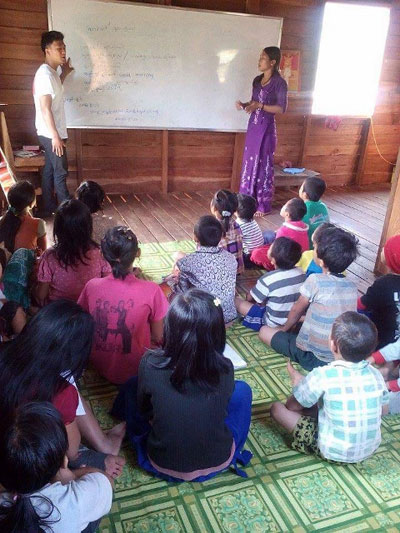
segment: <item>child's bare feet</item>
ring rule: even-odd
[[[120,450],[122,442],[126,432],[126,423],[122,422],[111,429],[105,432],[105,439],[103,448],[101,451],[104,453],[108,453],[113,455],[117,455]]]
[[[298,371],[294,368],[290,360],[289,360],[287,364],[287,370],[291,380],[293,386],[297,385],[303,378],[304,376]]]
[[[126,461],[123,457],[114,455],[108,455],[105,459],[105,470],[108,475],[114,479],[118,477],[122,474],[123,468],[126,462]]]

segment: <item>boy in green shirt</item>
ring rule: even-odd
[[[323,179],[316,177],[309,177],[304,180],[299,190],[299,196],[305,203],[308,211],[302,220],[309,226],[308,234],[310,250],[314,249],[313,248],[312,236],[317,227],[326,222],[329,222],[329,214],[326,205],[322,202],[320,200],[326,189],[326,184]]]

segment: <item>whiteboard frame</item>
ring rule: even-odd
[[[171,9],[183,11],[200,12],[210,13],[218,15],[233,15],[241,17],[251,17],[259,19],[272,19],[280,21],[279,36],[279,48],[281,43],[283,23],[283,17],[275,17],[245,13],[240,13],[225,11],[217,11],[205,9],[188,8],[176,6],[170,6],[154,4],[146,4],[138,2],[115,0],[97,0],[95,1],[111,4],[130,5],[149,8]],[[204,128],[183,128],[173,127],[169,128],[143,127],[130,126],[126,127],[108,126],[69,126],[68,129],[75,129],[128,130],[142,130],[165,131],[205,131],[231,133],[243,133],[247,131],[247,129],[231,130]],[[48,23],[49,31],[53,30],[53,23],[51,5],[51,0],[47,0],[47,5]],[[86,2],[90,2],[93,0],[82,0]]]

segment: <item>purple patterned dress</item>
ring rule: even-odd
[[[246,137],[240,181],[240,193],[251,195],[258,201],[258,210],[267,214],[271,209],[271,204],[274,192],[274,154],[277,141],[275,115],[258,109],[250,115]],[[287,82],[276,72],[268,84],[263,87],[259,76],[254,80],[253,85],[252,100],[260,102],[266,105],[279,105],[285,112],[287,105]]]

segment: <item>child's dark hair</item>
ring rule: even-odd
[[[213,247],[217,246],[221,239],[223,231],[221,223],[214,217],[210,215],[200,217],[194,228],[194,233],[199,242],[200,246]]]
[[[4,242],[5,246],[10,253],[14,253],[15,243],[15,237],[22,223],[20,216],[24,210],[34,202],[36,196],[34,186],[27,180],[18,182],[11,186],[7,195],[7,198],[9,206],[7,211],[0,222],[0,242]]]
[[[292,239],[285,237],[278,237],[273,243],[271,247],[270,255],[275,261],[277,268],[284,270],[288,270],[292,268],[297,264],[301,257],[302,253],[301,245],[297,242]]]
[[[44,53],[47,47],[56,41],[62,41],[64,40],[64,36],[61,32],[53,30],[51,31],[43,32],[41,36],[41,48],[43,52]]]
[[[68,439],[66,430],[58,411],[51,403],[43,402],[25,403],[16,410],[15,417],[10,419],[1,417],[0,430],[0,482],[8,492],[14,494],[13,498],[0,505],[0,530],[5,533],[15,533],[24,531],[33,533],[45,531],[44,527],[48,526],[51,530],[51,524],[59,520],[48,520],[55,508],[51,501],[46,497],[36,494],[35,499],[47,511],[39,515],[32,504],[29,495],[40,490],[54,478],[59,470],[63,465],[64,458],[68,448]]]
[[[250,222],[253,218],[257,210],[258,205],[256,199],[250,195],[242,194],[237,195],[238,204],[237,213],[240,219]]]
[[[13,326],[13,321],[16,314],[19,308],[22,307],[20,304],[14,301],[6,301],[0,310],[0,336],[5,336],[9,338],[13,336],[15,332]]]
[[[84,203],[89,209],[91,214],[95,213],[102,209],[103,204],[105,199],[105,192],[103,188],[96,182],[88,180],[81,183],[76,192],[77,199]]]
[[[359,253],[358,249],[359,241],[353,234],[329,223],[323,224],[317,228],[313,235],[313,241],[317,249],[317,257],[324,262],[324,264],[328,271],[337,274],[342,273],[357,257]]]
[[[309,200],[315,202],[319,201],[326,189],[326,184],[324,180],[320,178],[316,177],[309,177],[304,180],[303,185],[303,190],[307,195]]]
[[[370,355],[375,350],[378,340],[377,328],[373,322],[366,316],[352,311],[348,311],[337,317],[332,326],[331,338],[335,343],[343,359],[356,363],[363,360]]]
[[[86,265],[85,260],[89,259],[86,254],[92,249],[100,247],[97,244],[92,238],[93,225],[91,215],[88,207],[80,201],[75,199],[71,199],[63,201],[56,211],[55,215],[53,232],[55,244],[53,248],[57,259],[62,267],[66,269],[71,266],[77,266],[79,262]]]
[[[164,336],[162,354],[162,360],[159,366],[173,369],[170,381],[177,390],[184,392],[184,381],[190,380],[200,386],[204,390],[213,392],[219,383],[221,373],[228,373],[232,364],[223,356],[226,340],[226,333],[224,319],[220,301],[209,293],[198,289],[189,289],[186,293],[177,295],[173,300],[164,322]]]
[[[293,198],[287,202],[286,207],[285,205],[285,210],[289,215],[291,221],[301,221],[307,212],[307,208],[305,203],[302,199],[297,197],[298,198]]]
[[[3,275],[7,264],[7,256],[5,250],[2,248],[0,248],[0,264],[2,269]]]
[[[222,221],[222,226],[225,232],[229,230],[229,223],[232,216],[237,210],[238,206],[238,200],[236,194],[228,190],[222,189],[216,192],[211,202],[212,207],[220,214]]]
[[[0,413],[13,413],[18,406],[27,401],[52,401],[56,394],[64,389],[68,384],[67,379],[73,376],[76,380],[80,379],[87,365],[91,351],[94,331],[94,321],[90,314],[83,310],[81,306],[71,301],[61,299],[50,303],[41,309],[25,326],[20,334],[13,340],[1,346],[0,351]]]
[[[137,236],[128,227],[122,226],[117,226],[108,230],[101,242],[101,249],[104,257],[112,268],[112,271],[114,278],[123,279],[127,276],[139,251]]]

